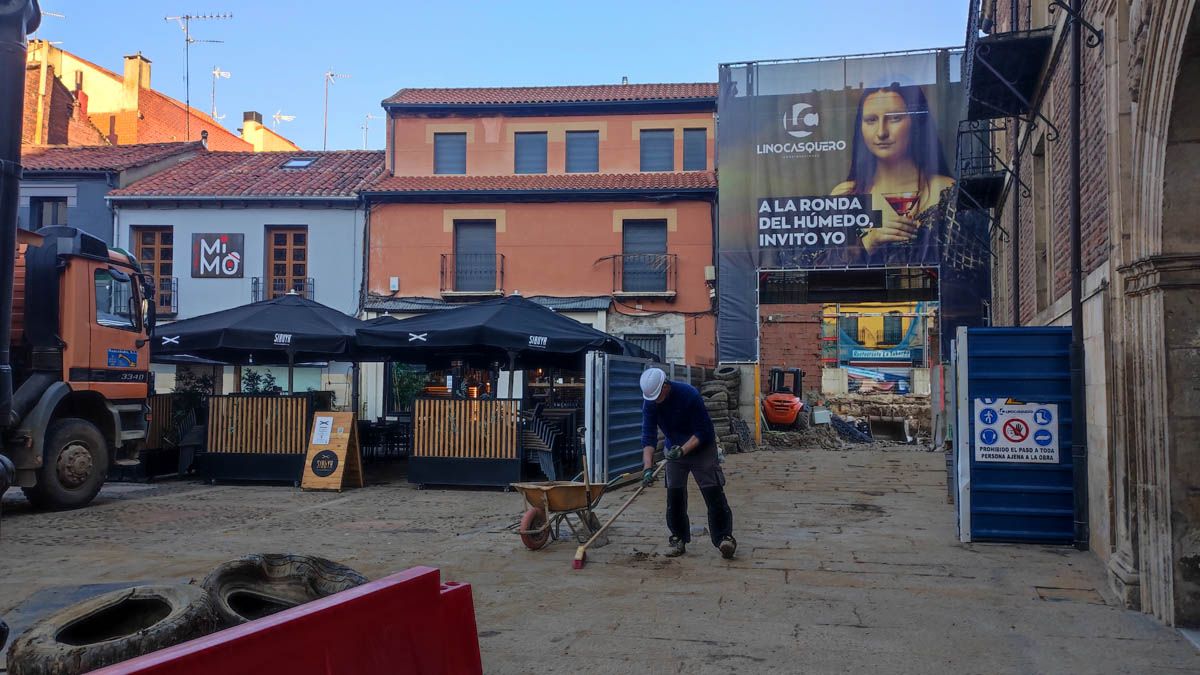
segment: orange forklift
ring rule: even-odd
[[[804,372],[799,369],[790,369],[772,368],[768,380],[768,392],[761,404],[763,415],[769,429],[775,431],[783,431],[807,428],[808,423],[806,406],[802,398],[802,387]]]
[[[37,25],[37,2],[0,0],[0,90],[18,93],[0,102],[0,259],[14,262],[0,266],[0,493],[11,484],[20,487],[35,506],[54,510],[84,507],[96,496],[112,463],[136,464],[139,441],[145,438],[149,417],[147,399],[152,387],[149,365],[149,340],[155,322],[153,286],[131,254],[108,247],[103,241],[69,226],[17,232],[16,217],[18,191],[25,34]]]

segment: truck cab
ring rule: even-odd
[[[150,414],[146,403],[152,387],[149,366],[149,340],[154,324],[153,286],[132,254],[108,248],[103,241],[71,227],[51,227],[19,234],[16,256],[12,331],[10,337],[14,382],[13,409],[8,420],[0,420],[0,449],[15,466],[15,483],[37,507],[54,509],[79,508],[94,499],[113,463],[136,463],[138,445],[145,436]]]

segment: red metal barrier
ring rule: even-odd
[[[377,675],[463,673],[482,673],[470,585],[441,581],[438,569],[417,566],[377,581],[226,630],[96,671],[94,675],[194,675],[200,673],[263,675]]]

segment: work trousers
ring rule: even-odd
[[[695,478],[707,507],[708,529],[714,546],[718,546],[722,539],[732,535],[733,515],[723,489],[725,479],[719,463],[716,444],[712,443],[676,460],[668,460],[666,470],[667,508],[666,517],[668,529],[672,535],[686,543],[691,541],[690,521],[688,515],[687,479],[689,474]]]

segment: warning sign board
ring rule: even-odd
[[[1011,399],[999,398],[978,398],[974,400],[975,442],[975,461],[980,462],[1048,463],[1059,463],[1058,432],[1058,404],[1019,403]]]

